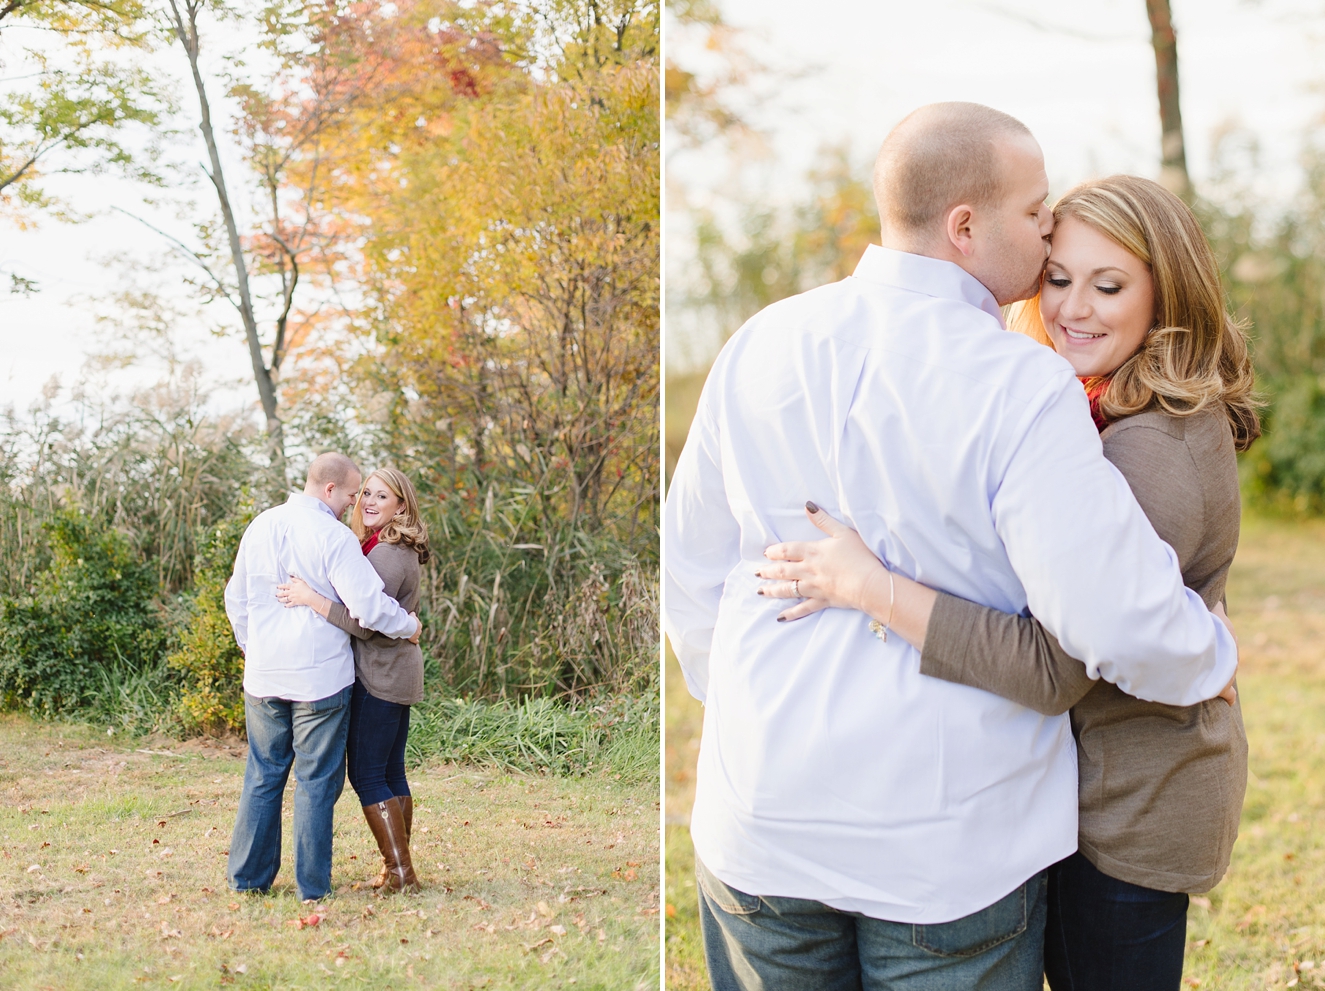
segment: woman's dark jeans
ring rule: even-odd
[[[385,701],[370,694],[361,682],[356,679],[351,698],[347,750],[347,770],[350,783],[358,796],[361,805],[372,805],[389,800],[393,796],[403,797],[411,795],[405,776],[404,756],[409,727],[410,706]]]
[[[1136,885],[1105,875],[1079,852],[1049,868],[1048,917],[1045,939],[1045,971],[1052,991],[1178,991],[1181,981],[1186,932],[1187,894],[1165,892]]]

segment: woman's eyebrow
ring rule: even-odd
[[[1092,278],[1104,272],[1115,271],[1125,275],[1129,274],[1123,269],[1116,266],[1104,266],[1091,271],[1090,276]]]

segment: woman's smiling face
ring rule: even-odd
[[[388,522],[403,508],[403,501],[392,492],[382,479],[373,475],[364,484],[359,497],[363,523],[368,530],[375,530]]]
[[[1148,266],[1126,249],[1086,223],[1068,215],[1055,226],[1040,297],[1040,313],[1055,350],[1069,361],[1079,377],[1102,376],[1112,373],[1138,350],[1155,321],[1153,280]]]

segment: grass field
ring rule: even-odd
[[[1240,690],[1250,747],[1250,775],[1241,828],[1230,871],[1222,883],[1206,897],[1194,898],[1189,914],[1185,986],[1209,989],[1253,989],[1325,986],[1325,908],[1319,894],[1325,890],[1325,524],[1246,517],[1241,544],[1229,581],[1229,608],[1241,642]],[[666,662],[666,985],[675,991],[706,988],[695,904],[693,857],[687,828],[700,723],[699,707],[686,692],[674,659]]]
[[[656,778],[600,772],[581,777],[528,776],[470,765],[426,764],[410,774],[416,800],[414,857],[424,888],[422,895],[378,898],[365,883],[381,861],[350,788],[337,806],[333,895],[317,906],[299,904],[290,873],[288,792],[284,865],[270,896],[237,896],[225,887],[225,857],[245,765],[240,749],[165,740],[126,742],[97,730],[12,716],[0,718],[0,981],[2,989],[249,988],[253,989],[350,988],[655,988],[658,983],[658,810]]]

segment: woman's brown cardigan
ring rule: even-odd
[[[1049,715],[1069,711],[1078,751],[1080,808],[1079,849],[1102,872],[1128,882],[1170,892],[1204,892],[1213,887],[1226,871],[1236,836],[1247,777],[1247,745],[1240,708],[1217,698],[1188,708],[1135,700],[1108,682],[1090,680],[1082,663],[1063,653],[1056,640],[1033,619],[1013,616],[941,593],[930,618],[921,663],[922,673],[991,691]],[[1212,606],[1222,600],[1239,533],[1240,505],[1235,454],[1228,421],[1220,409],[1182,418],[1150,411],[1113,423],[1101,434],[1105,456],[1121,471],[1157,532],[1177,553],[1185,584]]]

